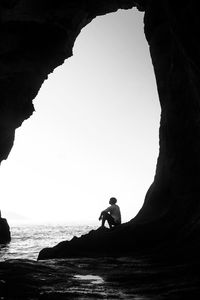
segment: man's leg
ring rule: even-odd
[[[101,217],[102,223],[102,225],[100,226],[104,227],[105,226],[105,222],[107,219],[107,213],[103,212],[102,213]]]
[[[105,223],[105,221],[107,221],[110,228],[113,227],[111,226],[116,224],[113,218],[109,213],[105,212],[103,212],[102,215],[102,227],[104,227]]]

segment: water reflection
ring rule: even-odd
[[[4,258],[4,257],[7,253],[9,250],[9,244],[0,244],[0,260]]]
[[[90,281],[90,283],[95,284],[103,284],[104,282],[103,278],[99,276],[95,275],[75,275],[74,278],[79,280]]]
[[[73,238],[73,236],[80,236],[87,233],[91,230],[95,228],[94,226],[71,226],[63,224],[62,225],[56,224],[51,225],[39,224],[20,224],[22,225],[12,226],[11,227],[12,238],[8,248],[1,251],[0,247],[0,260],[13,259],[28,259],[37,260],[38,254],[42,248],[54,246],[61,241],[65,240],[69,240]]]

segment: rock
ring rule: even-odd
[[[188,262],[180,260],[175,262],[167,257],[159,258],[137,256],[133,258],[128,257],[116,258],[109,257],[87,258],[48,260],[44,262],[39,262],[27,260],[11,260],[0,263],[0,298],[13,300],[17,299],[32,300],[50,300],[81,299],[85,300],[92,299],[123,299],[127,300],[138,299],[160,300],[177,299],[199,299],[200,293],[200,265],[196,258]]]
[[[110,245],[109,241],[110,241],[111,230],[104,228],[100,227],[99,229],[90,231],[89,233],[81,236],[81,238],[74,237],[71,241],[65,241],[60,243],[54,247],[50,248],[45,248],[40,251],[38,258],[39,260],[55,258],[72,257],[92,257],[105,256],[110,254],[114,255],[115,252],[113,248],[114,248],[113,239],[112,240],[112,251],[110,251]],[[122,251],[120,252],[121,248],[117,251],[123,255]],[[105,242],[105,241],[107,241],[107,246]]]
[[[7,220],[4,218],[0,218],[0,244],[2,244],[10,242],[11,238],[10,230]]]

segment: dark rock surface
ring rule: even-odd
[[[0,5],[0,161],[6,159],[13,145],[15,129],[21,125],[23,121],[33,113],[34,109],[32,101],[37,94],[43,82],[53,70],[71,55],[74,42],[81,29],[88,24],[97,16],[116,11],[118,9],[128,9],[136,6],[140,10],[145,11],[144,22],[145,35],[148,41],[156,78],[161,107],[160,138],[160,149],[154,181],[147,193],[143,207],[135,218],[111,234],[105,233],[98,242],[103,253],[107,251],[118,251],[117,247],[110,248],[112,244],[118,246],[121,238],[123,242],[123,250],[129,252],[135,247],[148,249],[150,243],[167,243],[172,245],[178,241],[185,246],[188,236],[194,237],[195,243],[200,235],[200,143],[200,112],[199,108],[200,98],[200,89],[199,85],[200,75],[200,20],[198,14],[199,1],[178,1],[164,0],[160,1],[144,0],[70,0],[66,1],[46,0],[42,1],[36,0],[1,0]],[[82,238],[81,242],[73,241],[67,244],[65,253],[69,253],[76,243],[84,250],[86,238]],[[90,252],[96,249],[95,243],[91,243]]]
[[[164,256],[161,260],[156,258],[142,257],[131,258],[129,257],[113,258],[105,257],[103,258],[84,258],[53,260],[49,260],[44,262],[38,262],[26,260],[11,260],[4,262],[0,262],[0,295],[1,299],[17,300],[15,299],[46,300],[75,299],[121,299],[128,300],[139,299],[143,300],[147,299],[151,300],[172,299],[198,299],[200,295],[200,264],[194,260],[189,262],[180,260],[175,262],[173,260],[169,261]]]
[[[1,218],[0,216],[0,244],[2,244],[10,242],[11,238],[10,230],[7,220],[5,218]]]
[[[165,255],[165,257],[178,257],[189,261],[191,256],[196,258],[197,261],[199,258],[200,240],[198,235],[198,231],[188,234],[187,238],[182,239],[182,237],[178,238],[176,235],[165,236],[165,238],[157,235],[152,236],[151,232],[152,228],[144,227],[139,228],[132,227],[128,222],[112,230],[105,228],[101,228],[91,231],[87,234],[83,235],[79,238],[75,237],[69,241],[63,241],[55,246],[42,249],[38,256],[38,260],[43,260],[57,258],[61,258],[90,257],[96,258],[104,256],[120,257],[125,256],[135,257],[136,256],[146,255],[155,256]]]
[[[40,251],[38,258],[39,260],[56,258],[75,257],[89,257],[110,256],[115,256],[117,257],[129,255],[131,256],[136,254],[138,252],[145,251],[151,252],[156,246],[156,241],[152,237],[147,235],[144,240],[144,229],[141,229],[141,235],[139,234],[140,230],[137,230],[138,236],[135,235],[133,239],[132,237],[134,234],[129,229],[129,223],[117,227],[112,230],[105,228],[100,227],[99,229],[90,231],[88,234],[83,235],[79,238],[75,237],[70,241],[65,241],[61,242],[57,245],[51,248],[45,248]],[[142,242],[144,246],[143,250],[141,249]],[[146,244],[149,238],[149,245]]]

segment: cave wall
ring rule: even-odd
[[[198,225],[200,206],[199,196],[200,192],[200,142],[199,76],[200,56],[198,39],[200,27],[197,11],[197,1],[182,1],[180,6],[175,1],[169,0],[156,1],[150,0],[67,0],[1,0],[0,5],[0,142],[0,161],[6,159],[13,145],[15,129],[20,126],[24,120],[30,117],[34,110],[32,102],[44,81],[53,70],[71,56],[74,42],[81,29],[89,23],[97,16],[123,9],[130,9],[134,7],[145,12],[145,34],[149,45],[156,78],[161,107],[160,142],[160,149],[154,181],[147,193],[143,207],[130,224],[159,223],[159,230],[173,230],[183,231]]]
[[[160,140],[160,148],[155,178],[152,185],[147,193],[144,205],[137,217],[143,221],[146,219],[149,221],[151,217],[159,222],[159,230],[178,234],[177,236],[184,236],[190,234],[194,229],[199,230],[200,203],[199,199],[200,191],[200,88],[199,82],[200,78],[199,68],[200,66],[200,43],[198,38],[200,29],[200,22],[197,13],[197,1],[188,2],[183,0],[180,5],[172,1],[152,2],[145,14],[145,34],[150,47],[150,51],[154,68],[161,107]]]

